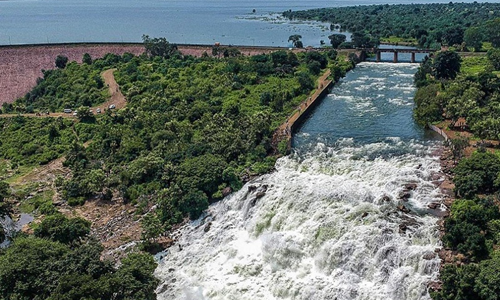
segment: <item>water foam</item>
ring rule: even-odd
[[[261,177],[246,185],[238,192],[211,206],[206,217],[182,228],[179,246],[174,246],[160,264],[156,273],[163,283],[158,289],[159,299],[396,299],[430,299],[427,290],[427,283],[437,277],[440,259],[432,255],[440,244],[434,217],[425,213],[427,204],[440,199],[440,193],[432,183],[432,175],[440,170],[437,158],[429,156],[436,145],[424,145],[413,141],[404,142],[397,138],[389,138],[383,142],[357,146],[347,139],[341,143],[341,147],[329,147],[319,143],[314,151],[302,156],[296,155],[280,159],[276,165],[276,172]],[[404,188],[404,184],[412,182],[417,186],[408,201],[404,203],[397,198]],[[383,156],[401,148],[407,149],[405,155]],[[396,208],[402,203],[413,212],[405,213]]]

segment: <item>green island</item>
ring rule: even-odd
[[[189,218],[197,219],[209,204],[219,200],[254,176],[268,172],[273,168],[277,157],[287,152],[287,140],[273,141],[273,133],[317,88],[317,80],[323,72],[331,70],[337,80],[355,66],[354,62],[334,50],[305,52],[277,51],[270,54],[242,56],[236,48],[215,49],[212,53],[197,57],[183,55],[163,38],[151,38],[144,36],[146,53],[140,56],[107,54],[102,60],[85,56],[81,65],[58,56],[56,69],[46,71],[33,90],[13,103],[2,105],[4,117],[0,118],[0,166],[2,170],[0,208],[4,214],[12,209],[11,204],[17,202],[24,211],[41,217],[42,221],[32,226],[28,233],[19,233],[6,250],[0,250],[0,289],[2,299],[156,299],[154,292],[158,282],[153,275],[155,264],[151,256],[136,251],[157,252],[157,236]],[[135,219],[141,221],[143,242],[115,268],[110,260],[100,261],[102,246],[90,236],[90,223],[83,219],[62,214],[53,200],[58,198],[70,206],[81,206],[89,199],[110,200],[117,197],[135,207]],[[89,109],[104,102],[111,95],[100,74],[111,69],[127,101],[125,108],[117,109],[108,108],[98,113]],[[22,177],[38,166],[50,165],[63,160],[61,169],[69,169],[68,173],[56,177],[52,184],[42,183],[22,184]],[[77,113],[61,115],[62,111],[70,108]]]

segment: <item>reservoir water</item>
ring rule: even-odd
[[[171,42],[182,43],[211,44],[218,41],[224,44],[246,45],[289,46],[288,37],[293,34],[302,34],[304,45],[320,46],[320,39],[328,43],[329,24],[294,22],[278,20],[269,14],[289,10],[299,10],[311,8],[345,6],[352,5],[414,3],[429,3],[429,0],[265,0],[146,0],[139,1],[128,0],[0,0],[0,45],[40,43],[85,42],[140,42],[143,34],[147,34],[153,37],[165,37]],[[448,3],[450,0],[433,0],[432,2]],[[463,2],[474,2],[467,0]]]
[[[440,261],[434,251],[441,246],[435,217],[426,206],[431,202],[441,202],[442,196],[434,181],[439,180],[440,166],[436,151],[441,145],[440,141],[414,124],[412,117],[414,88],[412,82],[417,66],[409,64],[362,63],[334,88],[295,135],[293,154],[278,160],[275,171],[249,182],[238,192],[211,206],[206,216],[181,228],[176,234],[180,239],[161,260],[156,272],[161,281],[157,291],[160,299],[215,299],[386,300],[430,299],[427,284],[438,277]]]

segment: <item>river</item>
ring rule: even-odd
[[[441,202],[442,195],[434,183],[440,176],[439,160],[435,153],[443,144],[436,136],[415,125],[412,116],[414,88],[412,82],[417,66],[413,64],[361,63],[343,79],[322,102],[294,137],[292,154],[277,161],[275,171],[246,184],[241,190],[211,206],[206,216],[181,228],[177,233],[179,241],[161,260],[156,272],[161,281],[157,291],[160,299],[219,299],[388,300],[430,299],[426,285],[438,276],[440,261],[433,251],[441,246],[435,217],[427,207],[428,203]],[[401,200],[401,195],[406,193],[408,200]]]

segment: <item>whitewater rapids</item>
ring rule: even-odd
[[[307,147],[297,150],[291,155],[278,160],[275,171],[249,182],[239,191],[212,205],[203,217],[182,227],[177,233],[179,237],[178,243],[169,249],[159,263],[156,273],[161,282],[157,290],[159,300],[285,299],[304,300],[429,300],[428,283],[438,278],[440,261],[434,250],[441,247],[437,225],[437,218],[427,206],[431,203],[441,203],[442,195],[435,182],[441,180],[439,159],[436,154],[441,145],[439,141],[414,138],[384,137],[368,133],[377,139],[335,138],[334,143],[323,134],[301,132],[296,135]],[[372,85],[377,91],[380,78],[374,78],[371,84],[365,73],[381,67],[365,64],[352,76],[363,79],[358,82],[348,77],[344,85],[333,91],[338,96],[349,94],[349,99],[332,97],[344,104],[354,116],[366,110],[365,90],[357,87],[363,85]],[[376,100],[392,109],[408,109],[412,97],[411,78],[398,82],[401,93]],[[414,67],[394,67],[402,75],[414,73]],[[378,116],[385,113],[374,104],[371,115]],[[383,77],[384,86],[390,86],[392,79]],[[352,122],[354,117],[345,116],[347,122]]]

